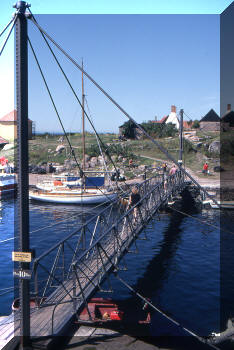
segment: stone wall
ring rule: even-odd
[[[200,129],[206,131],[220,131],[220,122],[200,122]]]

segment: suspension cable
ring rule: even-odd
[[[232,218],[229,212],[225,211],[225,209],[223,209],[219,204],[219,208],[223,213],[224,211],[224,213],[227,217]],[[184,112],[184,115],[191,121],[193,121],[189,115]],[[201,130],[199,130],[205,137],[207,136],[205,132]],[[214,204],[218,204],[214,201],[216,200],[212,200],[216,203]],[[185,142],[185,137],[184,140]]]
[[[45,85],[51,101],[58,118],[63,131],[70,148],[73,156],[75,160],[77,166],[80,172],[80,176],[83,177],[83,172],[78,162],[73,148],[71,144],[67,134],[65,130],[61,119],[57,109],[51,93],[40,65],[35,52],[33,48],[32,44],[28,36],[28,41],[33,54],[34,58],[36,62],[41,75]]]
[[[116,172],[117,173],[118,171],[115,164],[112,159],[110,154],[107,147],[106,149],[105,146],[105,145],[100,137],[97,132],[95,128],[93,126],[94,131],[97,141],[100,151],[102,154],[102,150],[101,146],[102,146],[104,150],[105,153],[111,161],[112,165],[113,165]],[[115,181],[116,187],[120,189],[122,192],[122,194],[124,194],[126,193],[119,184],[118,182],[117,175]],[[93,123],[90,111],[86,97],[85,99],[86,105],[90,115],[88,120],[89,120]],[[103,158],[105,167],[106,167],[106,162],[105,164],[104,156]],[[125,185],[127,185],[125,179],[124,181]],[[101,145],[100,144],[98,143],[101,143]],[[107,172],[107,167],[106,170]],[[109,181],[110,183],[110,178]],[[92,124],[91,125],[92,127]],[[112,187],[113,189],[113,186]]]
[[[115,170],[117,174],[117,170],[118,171],[107,149],[105,149],[104,144],[102,140],[98,134],[96,130],[92,121],[86,112],[80,100],[70,82],[67,76],[57,58],[49,43],[45,36],[43,31],[40,30],[40,27],[39,30],[49,49],[54,58],[62,73],[67,82],[71,89],[75,97],[84,113],[88,120],[95,133],[95,134],[102,146],[106,154],[114,167]],[[35,18],[32,13],[30,9],[29,10],[35,22],[37,23]],[[116,182],[117,188],[120,188],[117,183],[117,180]],[[87,105],[87,101],[86,99],[86,103]]]
[[[14,19],[14,17],[13,17],[2,31],[0,34],[0,38],[7,29],[10,25]]]
[[[76,214],[72,215],[65,219],[59,221],[48,226],[48,225],[37,229],[29,232],[30,234],[38,232],[43,230],[49,228],[53,227],[59,224],[67,221],[70,220],[75,217],[76,218],[82,217],[83,213],[81,213],[78,215]],[[103,203],[98,204],[91,209],[86,210],[86,215],[87,215],[92,212],[92,211],[97,209],[110,202],[109,201],[109,200]],[[13,237],[3,240],[1,240],[0,243],[5,243],[5,242],[13,240],[17,238],[18,237]],[[124,194],[128,194],[127,190]]]
[[[36,55],[29,38],[28,36],[28,40],[35,59],[42,77],[46,87],[47,91],[49,95],[54,108],[58,118],[61,126],[70,148],[73,156],[75,160],[77,165],[80,172],[80,177],[86,178],[86,177],[77,160],[75,154],[74,150],[71,145],[70,141],[66,132],[63,125],[60,117],[53,99],[47,83],[43,73]],[[108,196],[100,187],[95,184],[94,183],[92,179],[89,179],[93,184],[95,187],[97,189],[106,197],[109,202],[111,202],[111,201],[108,197]],[[81,107],[82,105],[79,100],[77,96],[78,102],[80,103]],[[62,71],[63,72],[62,68],[58,62],[57,62],[59,65]],[[70,83],[68,84],[71,86]],[[75,90],[71,87],[73,89],[73,91]]]
[[[13,20],[13,23],[4,42],[2,47],[0,51],[0,57],[6,45],[11,34],[16,22],[18,16],[18,12],[17,12],[14,18],[8,25],[5,29],[4,32],[12,22]]]
[[[121,278],[117,272],[114,272],[115,277],[126,287],[132,292],[135,294],[153,309],[163,316],[171,322],[182,329],[186,332],[187,332],[192,336],[196,338],[202,342],[203,343],[207,343],[205,339],[204,338],[199,336],[193,332],[184,327],[178,322],[174,320],[174,319],[170,317],[164,312],[156,307],[153,303],[143,296],[133,288],[126,282]],[[209,345],[210,346],[217,350],[219,350],[217,347],[210,343],[208,343]],[[117,268],[117,267],[113,262],[112,264]]]
[[[205,221],[195,217],[191,215],[174,208],[171,206],[170,205],[170,209],[183,215],[191,218],[205,225],[209,226],[218,230],[220,230],[227,233],[234,234],[234,232],[224,229],[220,226],[220,227],[217,226],[209,223]]]
[[[172,155],[157,141],[146,132],[142,126],[137,123],[115,100],[90,76],[87,72],[83,70],[81,66],[62,48],[44,29],[37,23],[33,17],[29,17],[32,21],[38,28],[66,57],[82,72],[111,102],[130,120],[142,131],[142,133],[146,135],[160,150],[160,151],[166,155],[168,159],[169,159],[178,166],[179,169],[188,177],[205,193],[207,197],[211,198],[219,208],[221,208],[219,203],[213,198],[210,195],[191,175],[182,167],[180,163],[179,164]]]

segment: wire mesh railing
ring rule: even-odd
[[[170,176],[163,180],[158,177],[153,177],[142,182],[139,186],[140,201],[134,206],[130,207],[123,198],[120,198],[104,209],[81,226],[67,237],[49,249],[34,261],[33,268],[33,275],[34,295],[37,301],[38,307],[55,305],[72,300],[76,305],[80,297],[80,303],[85,298],[96,288],[100,289],[100,285],[103,279],[106,278],[113,262],[117,264],[135,240],[142,229],[152,217],[159,207],[172,195],[183,188],[184,182],[184,178],[179,170],[174,175]]]

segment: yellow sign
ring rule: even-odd
[[[13,261],[24,262],[31,262],[32,258],[32,256],[31,252],[12,252],[12,259]]]

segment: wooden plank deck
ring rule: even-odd
[[[64,301],[64,303],[57,306],[55,310],[55,315],[53,325],[53,333],[58,334],[76,311],[83,307],[83,300],[78,301],[76,310],[74,310],[73,302],[71,298],[61,285],[49,297],[44,307],[38,309],[34,309],[31,313],[31,337],[39,337],[52,335],[52,315],[55,307],[54,305],[50,306],[46,306],[46,304]],[[5,318],[0,327],[0,332],[1,346],[7,344],[10,339],[14,336],[20,336],[20,322],[15,320],[19,318],[19,312],[16,312]],[[90,256],[87,262],[88,268],[81,269],[92,279],[93,283],[97,285],[104,279],[105,275],[102,271],[102,263],[101,258],[98,258]],[[119,259],[126,249],[128,249],[135,239],[135,236],[128,238],[128,232],[126,229],[121,232],[121,239],[123,243],[119,252]],[[86,286],[84,290],[87,299],[93,292],[95,288],[91,283],[87,284],[87,278],[81,276],[80,280],[82,288]],[[110,258],[113,258],[114,254],[114,237],[104,248]],[[107,273],[112,268],[112,264],[108,260],[103,251],[100,251]],[[73,286],[73,281],[69,280],[64,283],[64,287],[72,294]],[[76,295],[80,295],[80,289],[78,283],[76,283]],[[144,227],[140,224],[135,231],[136,234]],[[93,275],[89,274],[92,269]],[[80,270],[77,271],[78,275]]]
[[[116,251],[115,235],[102,245],[108,255],[109,260],[101,249],[99,257],[90,255],[85,261],[86,267],[83,263],[81,267],[83,272],[77,267],[77,273],[79,276],[80,283],[86,298],[90,297],[97,287],[105,278],[107,273],[109,273],[113,266],[109,259],[115,257],[115,263],[118,263],[122,256],[127,252],[129,248],[136,239],[148,220],[150,220],[160,205],[169,195],[169,193],[164,193],[165,198],[161,198],[157,205],[151,202],[151,207],[149,211],[145,208],[140,210],[142,211],[143,222],[139,222],[132,232],[127,220],[123,221],[122,227],[119,231],[118,236],[121,246],[118,250],[118,255]],[[54,335],[58,335],[78,310],[78,313],[84,306],[84,302],[81,294],[81,290],[77,281],[74,287],[72,278],[64,282],[64,286],[60,285],[47,299],[42,308],[36,308],[31,310],[31,337],[42,337]],[[0,321],[0,350],[15,336],[20,336],[20,331],[19,312],[16,312]],[[72,299],[73,289],[75,287],[75,294],[81,299],[77,300],[75,305]],[[85,275],[85,274],[92,280],[92,284]],[[102,261],[105,267],[103,271]],[[57,306],[50,304],[54,304],[58,303]]]

